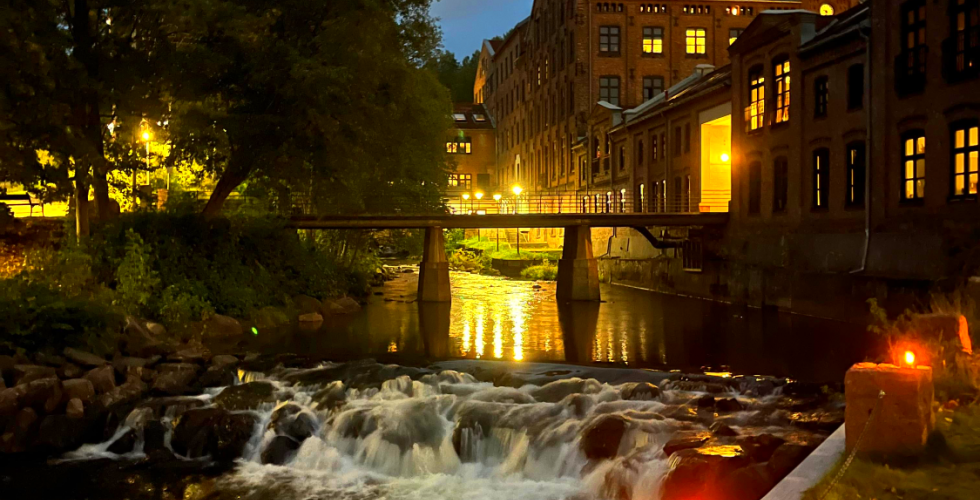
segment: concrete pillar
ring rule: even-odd
[[[589,226],[575,226],[564,228],[564,244],[562,257],[559,261],[558,269],[556,297],[560,301],[595,301],[600,299],[599,282],[597,262],[593,254],[591,236],[591,230]]]
[[[418,289],[418,301],[423,302],[451,302],[451,291],[449,277],[449,266],[445,253],[443,231],[441,227],[429,227],[425,229],[423,257],[420,266]]]

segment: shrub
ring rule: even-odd
[[[528,280],[553,281],[557,279],[557,274],[558,270],[556,265],[551,264],[549,260],[545,259],[542,264],[528,267],[522,270],[521,277]]]

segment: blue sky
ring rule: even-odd
[[[515,25],[530,14],[533,0],[436,0],[431,7],[432,16],[438,18],[443,32],[443,42],[445,49],[454,53],[459,61],[480,48],[482,41],[505,33]]]

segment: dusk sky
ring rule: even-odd
[[[480,49],[482,41],[505,33],[515,25],[530,14],[533,0],[436,0],[431,9],[432,15],[440,19],[439,23],[443,31],[445,50],[453,52],[459,61]]]

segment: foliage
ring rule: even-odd
[[[557,279],[557,275],[558,269],[556,265],[545,259],[542,264],[531,266],[521,271],[521,278],[529,280],[534,280],[553,281]]]
[[[440,82],[449,89],[452,101],[458,103],[468,103],[474,101],[474,88],[481,50],[477,50],[471,55],[464,58],[462,62],[457,61],[456,57],[452,52],[444,51],[439,52],[438,56],[430,63],[429,68],[436,73]]]
[[[448,253],[464,246],[465,236],[465,230],[462,228],[453,228],[445,230],[445,247]]]
[[[118,302],[124,309],[138,315],[144,316],[148,314],[150,303],[154,298],[160,283],[158,272],[154,269],[152,260],[153,256],[152,248],[143,241],[139,234],[129,230],[126,235],[125,254],[116,271],[116,275]]]
[[[496,274],[492,267],[492,259],[488,253],[480,252],[462,248],[458,248],[448,255],[449,267],[454,270],[473,272],[484,274]]]

